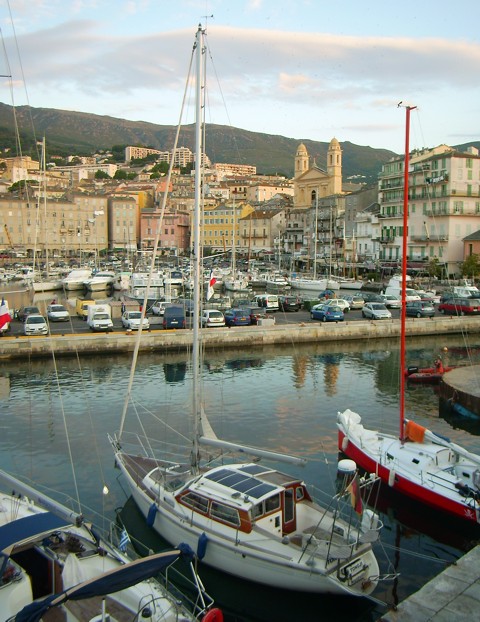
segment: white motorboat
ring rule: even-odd
[[[366,490],[375,480],[373,475],[361,480],[355,472],[350,487],[342,486],[338,494],[328,495],[325,504],[316,503],[302,478],[284,473],[261,463],[245,460],[246,453],[264,460],[300,465],[306,461],[302,458],[216,439],[203,410],[201,341],[206,329],[201,329],[197,320],[193,325],[192,362],[192,403],[194,428],[192,442],[187,443],[183,459],[179,459],[180,448],[175,444],[175,454],[170,454],[165,443],[156,441],[152,435],[126,433],[124,423],[130,404],[138,415],[137,404],[130,403],[131,391],[127,393],[119,432],[110,439],[116,461],[140,510],[152,527],[169,542],[183,541],[195,548],[204,563],[240,578],[273,587],[304,592],[365,596],[372,594],[380,578],[379,567],[371,544],[378,539],[381,524],[374,512],[366,510],[361,514],[351,506],[351,491]],[[201,317],[201,246],[200,223],[202,189],[202,122],[204,89],[201,58],[204,52],[204,29],[199,25],[194,52],[197,56],[197,96],[194,236],[193,240],[194,318]],[[160,424],[159,429],[172,431],[171,426]],[[135,375],[135,357],[133,357],[131,380]],[[229,454],[238,452],[243,457],[239,460]]]
[[[112,286],[116,275],[114,271],[99,271],[90,278],[85,280],[84,283],[85,288],[89,291],[95,292],[96,291],[104,291]]]
[[[78,268],[71,271],[62,281],[62,286],[66,291],[84,290],[84,281],[92,277],[92,270],[87,268]]]

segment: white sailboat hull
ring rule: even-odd
[[[63,288],[62,279],[57,280],[39,281],[34,281],[32,284],[33,291],[36,293],[59,290]]]
[[[277,588],[303,592],[340,595],[366,595],[374,589],[379,573],[379,568],[372,550],[360,552],[354,559],[335,561],[326,568],[327,556],[312,556],[312,549],[291,545],[290,541],[297,539],[304,542],[311,532],[291,534],[286,538],[279,533],[274,536],[266,530],[255,527],[249,534],[241,532],[193,512],[176,501],[174,493],[159,486],[155,495],[142,484],[138,485],[139,477],[133,477],[123,462],[121,452],[116,452],[117,463],[126,478],[131,493],[142,514],[148,519],[152,517],[152,506],[157,507],[154,522],[149,524],[165,539],[170,543],[182,541],[188,543],[193,550],[197,550],[203,533],[207,536],[207,541],[203,563],[241,579]],[[337,576],[340,567],[354,564],[361,558],[370,579],[363,582],[358,580],[349,585],[348,581],[340,581]],[[310,509],[313,523],[327,520],[321,507],[318,513]]]
[[[329,289],[336,290],[340,290],[340,284],[333,279],[326,278],[318,279],[300,279],[296,278],[290,280],[289,283],[293,289],[309,291],[322,290]]]

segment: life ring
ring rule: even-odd
[[[202,622],[223,622],[224,619],[223,614],[221,610],[217,608],[213,608],[208,611],[202,619]]]

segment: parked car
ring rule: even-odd
[[[375,302],[368,302],[363,306],[362,311],[362,315],[364,318],[381,320],[382,319],[392,319],[392,314],[383,303]]]
[[[344,320],[344,313],[342,309],[335,304],[330,304],[326,305],[322,305],[320,309],[317,304],[312,308],[310,314],[312,319],[320,320],[324,322],[330,321],[334,321],[336,322]]]
[[[402,305],[400,299],[396,296],[392,294],[380,294],[380,296],[383,300],[383,304],[388,308],[393,309],[400,309]]]
[[[302,302],[300,298],[296,296],[288,295],[279,295],[278,298],[279,310],[284,311],[293,311],[298,312],[302,307]]]
[[[265,308],[267,313],[275,312],[279,310],[279,306],[278,295],[264,294],[260,294],[255,296],[253,300],[255,304],[261,307]]]
[[[377,293],[369,292],[365,292],[361,295],[363,295],[364,301],[365,303],[370,302],[374,302],[383,303],[383,299],[381,295]]]
[[[29,314],[35,314],[39,315],[40,311],[38,307],[36,306],[23,306],[16,312],[16,316],[19,321],[24,322]]]
[[[170,304],[164,308],[163,320],[162,324],[164,329],[182,329],[186,328],[186,321],[185,308],[181,305],[174,304]]]
[[[433,317],[435,314],[435,309],[432,303],[427,301],[412,301],[406,303],[405,311],[407,316],[416,317],[418,318],[423,317]]]
[[[67,321],[70,319],[70,315],[68,311],[63,304],[51,304],[47,306],[47,316],[50,321]]]
[[[451,298],[439,304],[438,309],[442,314],[461,315],[459,316],[468,315],[476,315],[480,313],[480,299],[474,298]]]
[[[225,327],[225,320],[224,316],[222,312],[216,309],[205,309],[202,314],[201,319],[201,323],[202,327]]]
[[[344,296],[344,298],[349,304],[351,310],[360,309],[362,308],[365,303],[364,297],[358,294],[354,294],[356,295],[348,295]]]
[[[259,319],[263,319],[267,317],[265,308],[253,305],[251,306],[247,305],[244,307],[240,307],[243,308],[250,319],[250,324],[257,324]]]
[[[250,316],[245,309],[241,308],[233,308],[227,309],[224,313],[225,326],[243,326],[250,325]]]
[[[333,298],[331,299],[323,298],[319,301],[328,304],[333,304],[336,306],[340,307],[344,313],[346,313],[350,310],[350,306],[349,303],[346,299],[340,298]]]
[[[47,335],[49,331],[47,322],[45,318],[40,314],[34,314],[32,313],[27,316],[24,322],[24,333],[26,336],[41,335]]]
[[[172,303],[170,303],[163,301],[155,301],[151,307],[151,311],[153,315],[158,316],[162,316],[164,315],[165,307]]]
[[[142,322],[142,311],[130,311],[126,310],[123,314],[121,319],[123,327],[129,330],[138,330],[142,325],[142,330],[147,330],[150,328],[150,324],[148,318],[144,317]]]

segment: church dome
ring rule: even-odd
[[[308,154],[307,150],[304,144],[302,143],[298,146],[296,154],[298,156],[303,156]]]
[[[334,137],[330,142],[329,148],[340,148],[340,144],[338,140]]]

